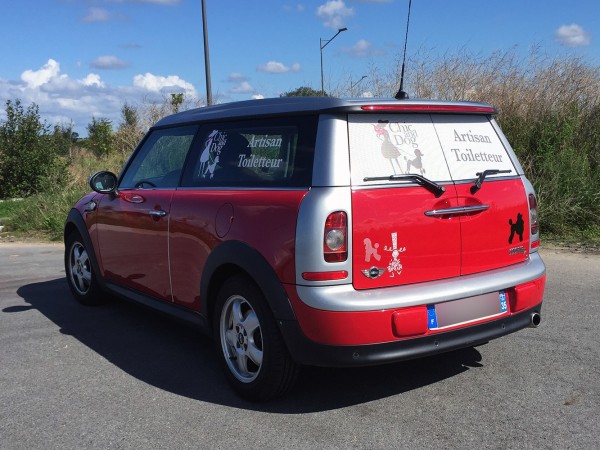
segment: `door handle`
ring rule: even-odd
[[[150,210],[149,213],[151,216],[156,217],[163,217],[167,215],[167,212],[163,210]]]
[[[477,205],[473,206],[465,206],[448,208],[436,210],[431,210],[425,211],[425,215],[429,217],[454,216],[468,215],[477,213],[482,212],[489,209],[489,205]]]

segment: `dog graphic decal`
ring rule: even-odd
[[[524,223],[523,217],[521,213],[518,213],[517,220],[513,223],[512,217],[509,221],[510,228],[510,235],[508,241],[509,244],[512,244],[515,234],[519,236],[519,241],[521,242],[523,241]]]

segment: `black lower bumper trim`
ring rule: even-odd
[[[364,366],[382,364],[418,358],[482,344],[491,340],[517,331],[529,326],[532,313],[541,313],[541,304],[534,308],[492,321],[481,324],[428,336],[418,337],[397,341],[378,344],[347,346],[336,346],[319,344],[306,338],[296,321],[288,321],[280,322],[280,327],[289,350],[292,356],[297,363],[308,365],[329,367]]]

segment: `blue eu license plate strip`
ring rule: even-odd
[[[499,294],[500,307],[501,313],[504,313],[508,311],[508,306],[507,304],[508,298],[505,291],[500,291]]]
[[[428,325],[429,329],[433,329],[438,328],[436,311],[435,310],[435,305],[427,305],[428,319]]]

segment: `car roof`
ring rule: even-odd
[[[363,107],[373,107],[378,110],[384,110],[388,107],[401,107],[403,111],[408,112],[412,109],[426,108],[418,112],[434,111],[440,108],[439,112],[443,112],[443,107],[457,108],[455,112],[461,108],[472,108],[489,113],[495,112],[491,106],[485,103],[461,101],[422,100],[422,99],[403,100],[374,98],[367,98],[345,99],[333,97],[281,97],[277,98],[261,99],[227,103],[197,108],[185,111],[168,116],[157,122],[153,127],[160,127],[207,120],[245,118],[296,113],[355,112],[368,112]]]

